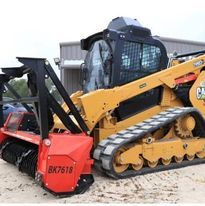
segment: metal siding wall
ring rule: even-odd
[[[174,52],[175,50],[178,54],[182,53],[186,53],[194,51],[204,50],[205,48],[205,46],[201,45],[200,47],[200,45],[188,44],[184,43],[172,42],[166,41],[162,41],[165,46],[167,50],[168,55],[169,54]]]
[[[82,88],[80,84],[80,76],[81,74],[79,69],[64,69],[63,72],[62,79],[65,81],[62,81],[63,84],[65,88],[69,95],[70,95],[74,92],[80,90],[82,90]]]
[[[185,43],[185,41],[181,42],[179,41],[181,40],[175,41],[170,41],[169,38],[162,38],[161,40],[162,42],[165,46],[167,50],[168,55],[172,54],[175,50],[178,54],[183,53],[185,53],[194,51],[203,50],[205,49],[205,43],[201,45],[197,44],[191,44],[190,41],[186,41],[189,43]],[[76,91],[81,90],[81,86],[79,83],[81,74],[80,69],[72,68],[61,69],[61,79],[64,86],[67,90],[69,94],[71,94]],[[69,42],[68,44],[64,43],[60,44],[60,55],[61,61],[68,60],[84,60],[84,59],[86,55],[86,51],[81,50],[80,46],[80,42],[74,42],[76,43]]]
[[[174,52],[175,51],[178,53],[184,53],[193,51],[204,50],[205,48],[205,44],[203,45],[198,45],[187,43],[189,44],[177,42],[162,40],[161,40],[165,46],[169,54]],[[61,53],[61,59],[66,60],[81,60],[85,58],[86,52],[86,51],[81,50],[80,45],[80,43],[74,43],[76,44],[66,45],[62,45],[60,55]]]
[[[86,51],[81,50],[80,45],[80,43],[76,44],[66,45],[61,45],[60,47],[61,53],[61,57],[60,55],[61,60],[81,60],[85,58],[86,52]]]
[[[67,91],[70,95],[74,92],[82,89],[80,83],[80,77],[81,73],[79,69],[73,68],[69,68],[65,69],[62,69],[61,72],[61,79],[63,84]],[[85,58],[86,52],[87,51],[82,51],[80,47],[80,43],[68,43],[68,45],[67,46],[66,43],[60,45],[60,56],[61,62],[64,62],[66,60],[81,60]]]

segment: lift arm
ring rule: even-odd
[[[43,58],[30,58],[18,57],[17,59],[24,65],[20,67],[10,68],[4,68],[2,71],[5,73],[1,75],[1,85],[3,88],[3,83],[12,92],[17,99],[13,101],[22,102],[27,108],[25,102],[34,102],[36,112],[37,120],[39,125],[40,133],[43,140],[48,137],[49,130],[52,128],[53,120],[53,116],[51,112],[52,111],[56,114],[68,130],[69,129],[72,133],[81,133],[82,130],[86,135],[88,131],[87,126],[66,91],[47,60]],[[17,77],[21,77],[25,74],[29,75],[28,76],[28,87],[31,93],[31,97],[25,98],[21,98],[15,90],[8,83],[9,80]],[[67,113],[63,110],[61,106],[49,92],[46,85],[44,80],[49,77],[50,77],[57,89],[59,93],[65,102],[71,113],[77,121],[78,125],[76,125]],[[1,105],[6,102],[1,101],[2,99],[0,98]],[[0,115],[3,109],[0,106]],[[12,101],[7,101],[6,103],[10,103]],[[30,108],[27,109],[30,111]],[[2,97],[2,91],[1,94]]]

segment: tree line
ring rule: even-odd
[[[17,92],[21,97],[27,97],[29,96],[29,92],[27,84],[27,80],[22,78],[23,79],[13,79],[9,81],[9,83]],[[61,97],[51,79],[49,78],[50,79],[46,79],[46,85],[49,91],[59,103],[61,101]],[[3,96],[12,98],[16,99],[15,98],[12,93],[8,90],[5,90],[4,94]]]

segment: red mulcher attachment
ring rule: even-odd
[[[91,165],[93,164],[93,160],[90,159],[90,149],[91,151],[93,141],[92,138],[87,136],[83,134],[79,134],[78,136],[70,134],[50,134],[49,139],[45,139],[40,146],[39,154],[38,167],[37,171],[36,180],[44,186],[47,189],[52,192],[59,195],[76,194],[84,193],[88,188],[94,181],[93,177],[91,174]]]
[[[24,172],[33,177],[46,189],[55,194],[60,196],[65,195],[79,194],[85,192],[94,181],[91,172],[91,166],[94,162],[90,158],[90,152],[93,142],[92,138],[82,133],[82,134],[75,135],[67,133],[56,134],[54,133],[50,133],[48,138],[42,141],[39,135],[26,131],[22,131],[22,125],[25,125],[25,121],[29,122],[33,122],[34,115],[27,113],[11,113],[8,118],[4,126],[0,131],[1,157],[4,160],[17,166],[20,171]]]
[[[18,101],[24,102],[27,101],[35,101],[36,115],[31,111],[25,112],[11,113],[8,117],[4,125],[0,130],[0,154],[2,159],[17,166],[20,171],[26,173],[32,177],[43,187],[50,192],[58,196],[67,196],[84,193],[94,181],[93,177],[91,173],[91,168],[93,161],[90,157],[90,153],[93,143],[93,139],[87,135],[87,127],[71,100],[55,74],[46,59],[20,58],[18,59],[25,65],[19,69],[23,70],[22,75],[25,71],[30,71],[28,81],[29,88],[32,94],[31,99],[20,99],[17,93]],[[49,93],[44,84],[45,76],[50,76],[53,82],[78,123],[81,129],[71,121],[69,116]],[[49,129],[51,129],[53,124],[52,115],[51,111],[55,113],[69,130],[58,133],[49,133]],[[7,76],[15,76],[20,71],[16,72],[17,68],[2,69]],[[8,84],[8,78],[1,79],[0,86],[2,89],[3,83]],[[1,102],[0,109],[0,118],[2,114],[2,104],[5,102]],[[2,99],[2,94],[0,93],[0,99]],[[10,88],[8,85],[5,87]]]

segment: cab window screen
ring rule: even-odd
[[[161,56],[160,49],[158,47],[146,44],[144,44],[143,47],[142,62],[141,69],[151,71],[149,72],[154,72],[158,70],[159,69],[160,57]]]
[[[152,45],[133,42],[125,41],[123,47],[123,51],[121,56],[120,73],[120,82],[123,83],[129,82],[136,79],[140,78],[155,72],[159,70],[160,59],[161,55],[160,50],[158,47]]]

